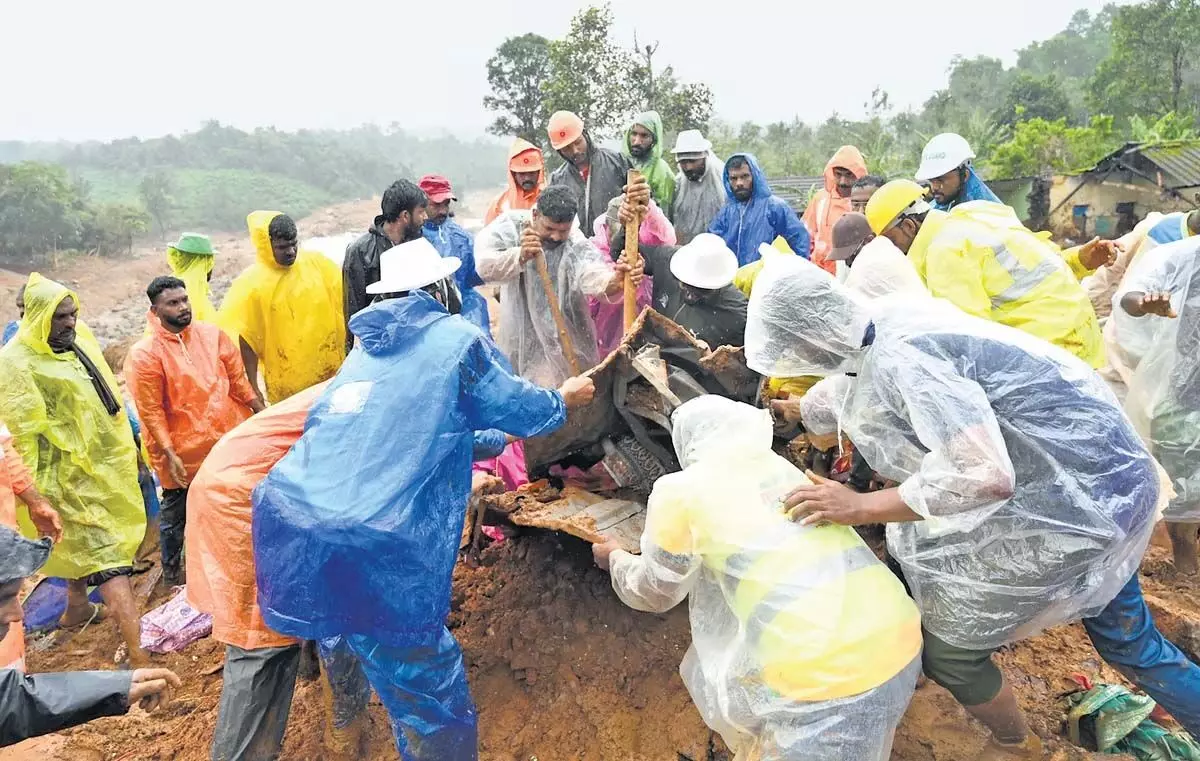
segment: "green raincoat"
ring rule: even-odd
[[[662,210],[670,210],[676,189],[674,172],[662,157],[663,153],[664,130],[661,117],[657,111],[649,110],[638,115],[626,130],[623,146],[623,153],[630,158],[633,164],[645,177],[650,187],[654,201]],[[630,147],[630,132],[635,125],[641,125],[654,135],[655,140],[647,159],[641,160],[633,157]]]

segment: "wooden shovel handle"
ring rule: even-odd
[[[624,253],[626,261],[631,267],[636,267],[640,260],[639,241],[639,230],[642,219],[641,215],[637,215],[624,229],[625,238],[624,245]],[[638,316],[636,299],[637,295],[637,287],[633,284],[631,276],[627,274],[625,278],[624,289],[624,332],[628,332]],[[627,188],[643,177],[637,169],[629,169],[627,176]]]
[[[576,353],[563,315],[558,302],[543,253],[538,253],[534,261],[544,292],[549,303],[552,316],[556,326],[560,341],[560,347],[566,360],[572,376],[579,376],[581,371]]]

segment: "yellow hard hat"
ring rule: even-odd
[[[918,183],[904,178],[888,182],[877,190],[871,197],[865,209],[865,214],[872,231],[877,235],[882,234],[904,212],[916,202],[924,200],[925,190]]]

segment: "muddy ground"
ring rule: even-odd
[[[587,544],[561,535],[528,531],[484,550],[478,564],[460,564],[455,573],[451,627],[464,648],[473,694],[479,708],[481,758],[487,761],[715,761],[728,758],[722,743],[702,724],[676,671],[689,642],[686,605],[662,616],[637,613],[623,606],[612,593],[607,576],[593,566]],[[207,760],[221,687],[222,646],[207,638],[158,661],[181,674],[185,683],[171,708],[150,716],[135,708],[128,716],[108,719],[0,751],[0,761],[200,761]],[[1060,627],[1001,652],[999,662],[1015,685],[1035,731],[1046,740],[1055,761],[1092,758],[1062,739],[1062,694],[1074,688],[1068,677],[1079,672],[1099,681],[1119,681],[1121,677],[1100,662],[1079,625]],[[146,247],[133,261],[79,260],[54,273],[80,292],[86,317],[104,342],[139,334],[145,310],[144,285],[162,270],[161,247]],[[984,733],[942,689],[931,684],[919,689],[897,736],[892,761],[965,761],[984,743]],[[1163,546],[1152,546],[1143,568],[1143,585],[1165,627],[1195,654],[1200,648],[1200,597],[1195,580],[1178,579],[1170,568]],[[28,654],[32,672],[112,668],[119,639],[114,624],[105,621],[46,650]],[[323,702],[317,684],[299,684],[281,760],[308,761],[322,758]],[[376,211],[375,201],[336,206],[300,222],[304,235],[324,235],[365,228]],[[254,256],[244,236],[219,236],[214,242],[221,251],[214,282],[220,290]],[[385,714],[376,700],[371,707],[373,723],[366,760],[397,760]],[[10,319],[12,291],[21,278],[0,270],[0,317]],[[164,592],[147,596],[146,610],[165,600]]]

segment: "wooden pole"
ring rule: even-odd
[[[636,214],[633,220],[624,227],[625,236],[624,247],[625,260],[633,267],[640,261],[639,240],[639,231],[642,218],[640,214]],[[627,274],[625,278],[624,289],[624,330],[627,334],[638,316],[636,299],[638,287],[633,284],[631,276]],[[629,169],[627,176],[627,188],[643,177],[637,169]]]
[[[558,303],[545,259],[544,254],[539,252],[535,259],[535,264],[559,335],[560,345],[572,376],[578,376],[582,373],[565,320]]]

